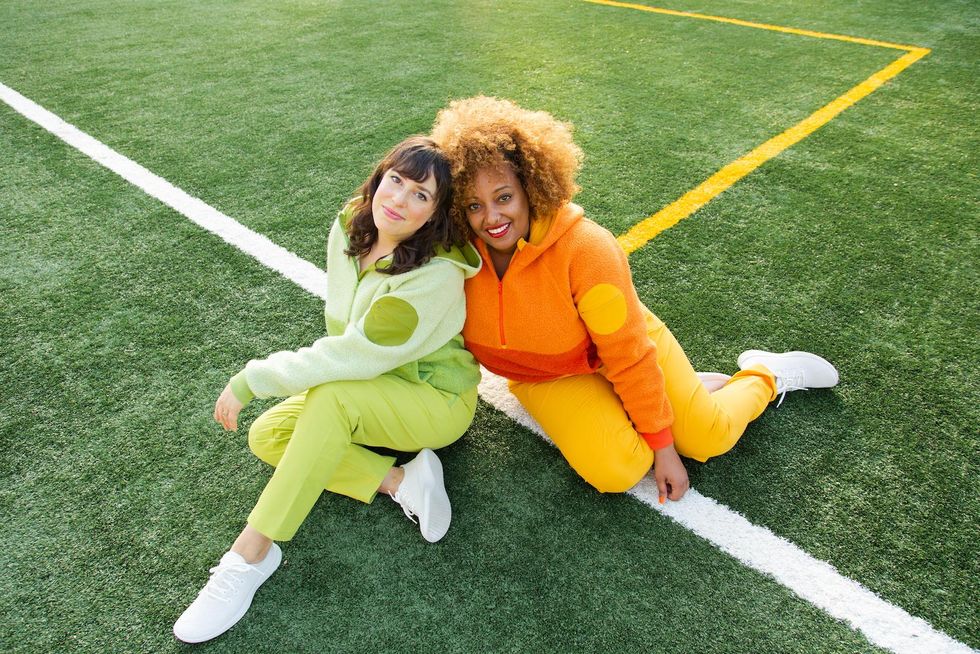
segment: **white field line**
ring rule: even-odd
[[[873,644],[900,654],[978,654],[975,650],[935,629],[926,622],[885,601],[858,583],[843,576],[831,565],[812,557],[790,542],[775,535],[766,528],[754,525],[739,514],[691,489],[681,501],[659,505],[656,483],[649,475],[629,493],[748,566],[774,579],[802,598],[861,632]],[[18,112],[191,220],[322,299],[325,293],[325,273],[317,267],[256,233],[113,150],[1,83],[0,98]],[[480,385],[480,397],[516,421],[546,438],[542,430],[509,392],[505,380],[484,370],[484,378]]]
[[[700,536],[745,565],[773,578],[802,598],[861,632],[873,644],[900,654],[967,653],[976,651],[935,629],[928,623],[885,601],[859,583],[841,575],[832,565],[811,556],[789,541],[772,533],[769,529],[752,524],[740,514],[691,488],[681,501],[659,504],[659,494],[655,479],[649,475],[627,493]],[[486,371],[480,388],[481,396],[514,420],[549,440],[539,426],[508,390],[506,380]]]
[[[250,230],[197,198],[193,197],[131,160],[113,150],[7,86],[0,83],[0,99],[21,114],[155,198],[161,201],[203,228],[245,252],[313,294],[324,297],[326,276],[323,270],[274,243],[264,236]]]

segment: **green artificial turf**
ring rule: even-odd
[[[688,467],[693,485],[959,640],[979,648],[978,584],[978,368],[977,13],[969,2],[768,3],[712,0],[676,8],[930,47],[932,54],[630,257],[639,294],[673,329],[698,368],[733,372],[737,354],[748,347],[814,349],[838,364],[843,382],[833,392],[795,393],[760,418],[730,455]],[[385,149],[409,133],[425,131],[447,100],[482,92],[509,97],[572,121],[587,156],[579,203],[617,234],[670,202],[721,166],[793,124],[896,58],[901,52],[575,2],[293,3],[7,2],[0,6],[0,80],[187,191],[311,261],[322,263],[328,221]],[[8,651],[179,651],[168,630],[234,536],[269,474],[248,452],[243,434],[223,434],[209,418],[221,385],[249,358],[309,343],[323,332],[319,301],[72,150],[4,106],[0,106],[0,340],[5,397],[0,406],[0,549],[0,644]],[[553,449],[484,404],[471,430],[443,456],[456,513],[446,541],[429,547],[386,497],[367,507],[339,497],[323,497],[245,620],[207,651],[531,651],[875,652],[859,635],[630,498],[598,495],[578,480]],[[267,404],[247,408],[246,425]]]
[[[242,434],[225,434],[209,420],[210,404],[228,372],[253,351],[267,351],[317,337],[318,304],[293,286],[185,221],[31,127],[15,126],[3,139],[4,173],[16,194],[34,198],[29,208],[9,206],[8,235],[5,253],[7,288],[19,301],[4,317],[18,328],[4,333],[5,378],[18,377],[4,405],[3,568],[3,643],[13,651],[168,651],[180,649],[169,633],[171,623],[203,582],[206,570],[234,537],[270,470],[248,454]],[[431,651],[632,649],[653,641],[673,649],[711,651],[871,651],[859,636],[631,499],[588,492],[548,446],[484,405],[468,438],[443,454],[458,514],[452,534],[438,546],[427,545],[387,497],[367,507],[338,496],[322,499],[287,552],[284,564],[239,629],[205,647],[209,651],[382,651],[419,646]],[[38,221],[39,211],[55,219]]]

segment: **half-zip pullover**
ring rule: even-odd
[[[470,353],[465,350],[459,333],[465,317],[465,302],[462,290],[464,278],[476,273],[482,263],[476,252],[468,243],[464,248],[437,249],[436,255],[425,264],[407,272],[391,275],[379,271],[376,262],[361,271],[357,259],[344,253],[350,244],[345,228],[353,218],[353,206],[349,202],[335,220],[328,239],[327,291],[324,311],[326,334],[309,346],[293,351],[278,352],[263,359],[252,360],[232,380],[232,391],[245,404],[254,397],[287,397],[324,383],[341,380],[369,380],[384,374],[394,375],[416,383],[426,383],[440,390],[455,394],[468,392],[479,383],[479,368]]]
[[[634,289],[625,253],[608,230],[587,219],[579,206],[569,203],[549,219],[533,219],[529,241],[521,240],[505,274],[498,278],[485,243],[478,239],[474,242],[485,263],[479,272],[465,281],[467,316],[463,331],[467,349],[490,371],[520,382],[544,382],[571,375],[602,373],[613,385],[636,429],[655,450],[670,444],[673,416],[664,389],[663,374],[657,362],[655,346],[646,333],[645,310]]]

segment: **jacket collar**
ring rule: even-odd
[[[584,219],[584,210],[579,206],[573,203],[566,203],[556,213],[548,217],[539,217],[532,220],[527,241],[521,238],[517,244],[517,250],[508,270],[512,267],[522,268],[528,265],[549,248],[564,234],[568,231],[577,223]],[[487,268],[493,269],[487,244],[477,237],[474,242]]]
[[[528,264],[554,245],[563,235],[584,218],[584,210],[579,206],[573,203],[566,203],[552,216],[545,218],[537,218],[532,221],[528,241],[522,240],[518,242],[518,249],[521,253],[522,266]]]

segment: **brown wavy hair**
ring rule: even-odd
[[[410,271],[427,263],[435,254],[438,246],[448,249],[455,245],[466,244],[465,232],[455,223],[450,215],[452,203],[452,185],[449,159],[433,140],[424,136],[410,136],[389,151],[361,187],[357,198],[351,201],[354,216],[347,228],[350,245],[345,251],[348,256],[357,257],[367,254],[378,239],[378,230],[374,222],[372,207],[373,198],[386,172],[393,169],[403,176],[420,183],[432,175],[436,181],[435,210],[432,217],[409,238],[399,243],[393,252],[391,263],[377,271],[393,275]]]
[[[582,151],[572,140],[572,125],[558,120],[548,112],[527,110],[508,100],[484,96],[478,96],[452,102],[438,114],[431,135],[450,159],[456,202],[453,207],[453,219],[468,227],[463,206],[464,194],[480,168],[509,165],[518,177],[528,196],[531,220],[541,216],[551,216],[572,199],[579,190],[576,179],[583,157]]]

